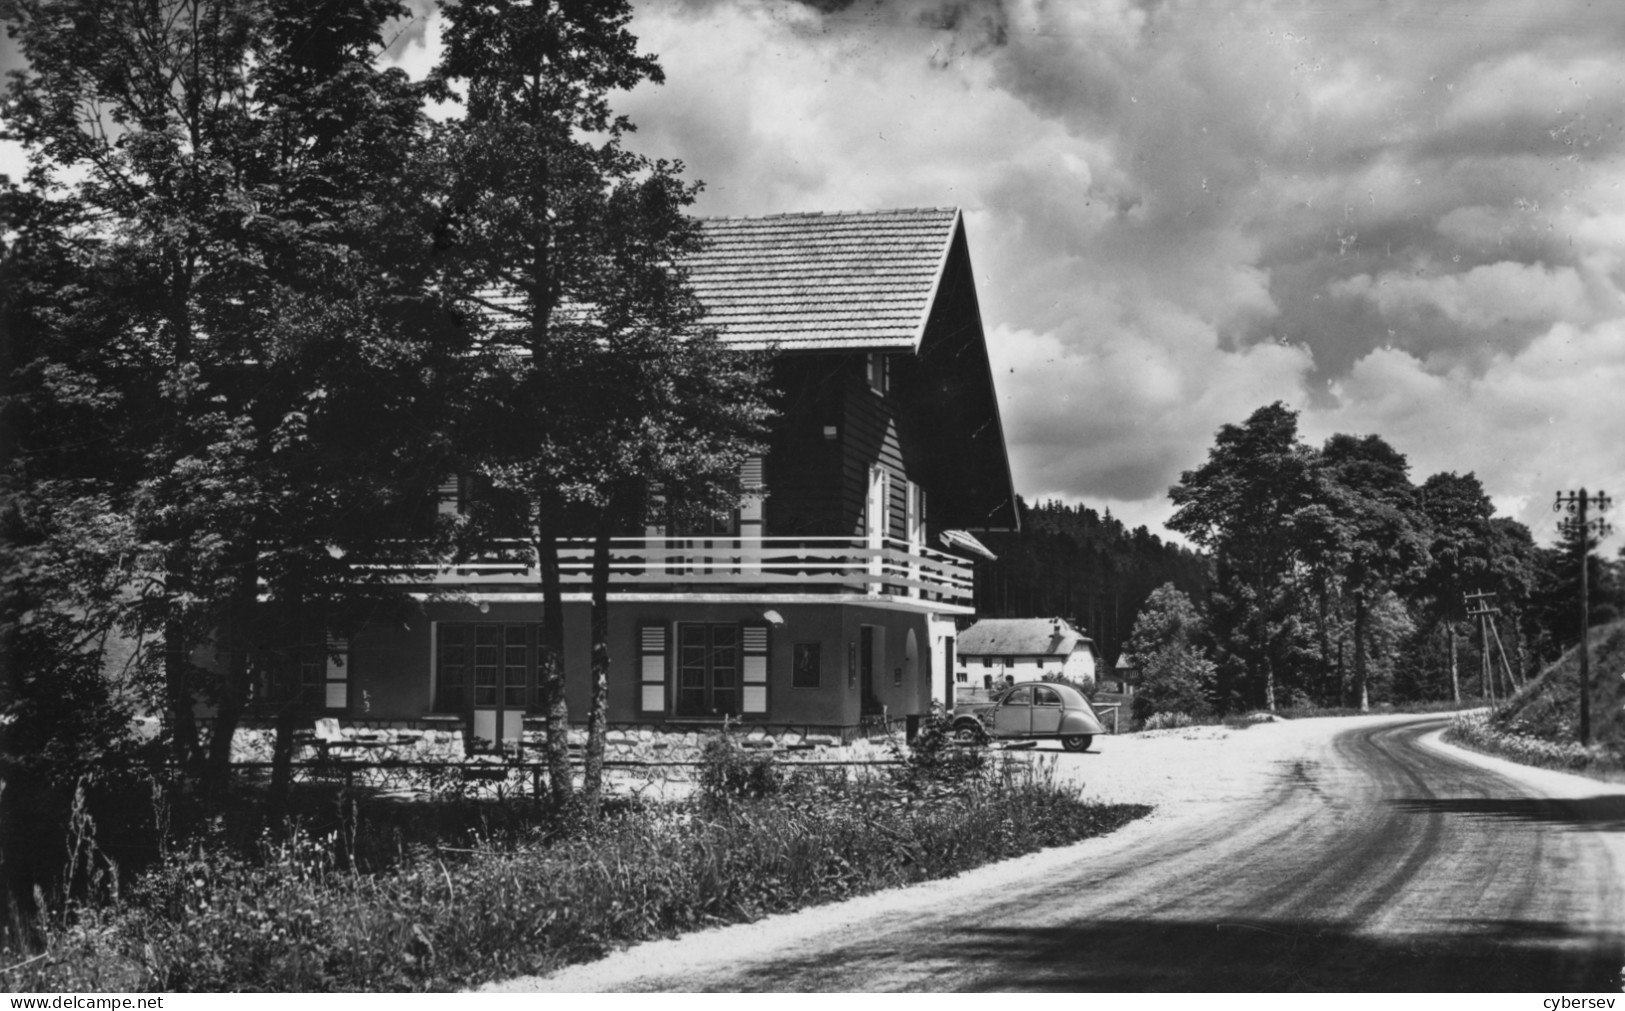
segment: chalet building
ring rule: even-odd
[[[1015,529],[1018,517],[961,213],[951,208],[706,220],[708,248],[688,263],[693,284],[724,340],[742,349],[776,349],[772,377],[780,410],[766,456],[746,463],[746,501],[702,535],[652,528],[612,542],[610,724],[687,727],[724,720],[849,733],[874,717],[923,714],[934,699],[952,702],[955,619],[972,613],[972,556],[983,549],[970,531]],[[348,640],[343,662],[311,670],[328,717],[462,726],[471,737],[490,742],[517,738],[537,705],[536,656],[542,598],[536,573],[522,564],[493,562],[417,571],[406,586],[416,602],[416,619],[358,629]],[[585,541],[564,550],[566,691],[573,719],[584,720],[589,700],[589,548]]]
[[[1019,681],[1055,676],[1086,684],[1095,682],[1098,658],[1095,643],[1063,618],[1000,618],[979,620],[958,636],[957,683],[975,688],[987,688],[1011,679]]]

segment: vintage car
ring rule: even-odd
[[[956,739],[968,741],[1031,739],[1059,739],[1066,750],[1086,751],[1095,735],[1105,733],[1105,728],[1082,693],[1070,685],[1054,682],[1026,682],[1013,685],[999,692],[990,700],[960,704],[955,708],[952,725]]]

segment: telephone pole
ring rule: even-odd
[[[1497,594],[1489,591],[1465,594],[1466,616],[1479,618],[1481,646],[1481,682],[1488,686],[1488,696],[1493,704],[1495,700],[1495,672],[1491,647],[1492,637],[1501,654],[1501,665],[1507,681],[1508,699],[1518,690],[1518,684],[1512,673],[1510,664],[1495,628],[1495,620],[1501,613],[1500,608],[1491,606]]]
[[[1594,533],[1601,539],[1612,531],[1602,518],[1588,519],[1588,509],[1593,506],[1601,513],[1613,503],[1601,490],[1592,496],[1583,488],[1576,492],[1556,492],[1553,511],[1566,511],[1570,515],[1559,524],[1563,532],[1577,537],[1580,553],[1579,720],[1579,739],[1582,746],[1590,746],[1590,719],[1588,562],[1590,548],[1589,537]]]

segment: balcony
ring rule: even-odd
[[[973,592],[972,564],[956,556],[887,538],[878,547],[865,537],[738,537],[652,538],[612,538],[610,549],[610,594],[671,592],[850,593],[970,606]],[[509,547],[499,544],[489,557],[445,564],[402,566],[398,570],[405,581],[429,587],[470,589],[538,585],[539,577],[528,547],[516,540]],[[589,589],[592,560],[592,541],[581,539],[562,542],[560,553],[561,580],[567,592]]]

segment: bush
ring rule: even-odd
[[[891,749],[900,764],[893,774],[894,783],[917,794],[960,787],[984,775],[990,767],[986,738],[966,744],[956,740],[952,724],[952,715],[939,703],[933,702],[930,711],[922,721],[914,741],[904,749],[893,742]]]
[[[1482,711],[1460,713],[1446,731],[1445,740],[1479,751],[1533,766],[1583,772],[1618,771],[1621,767],[1620,761],[1606,746],[1595,744],[1588,748],[1576,742],[1557,742],[1502,729],[1496,725],[1489,713]]]
[[[736,802],[760,799],[777,794],[784,786],[784,777],[771,751],[747,751],[726,727],[721,734],[708,741],[702,751],[699,781],[700,795],[708,808],[725,808]]]
[[[1148,717],[1145,721],[1142,730],[1149,731],[1180,728],[1192,726],[1194,722],[1191,716],[1183,712],[1157,712]]]

